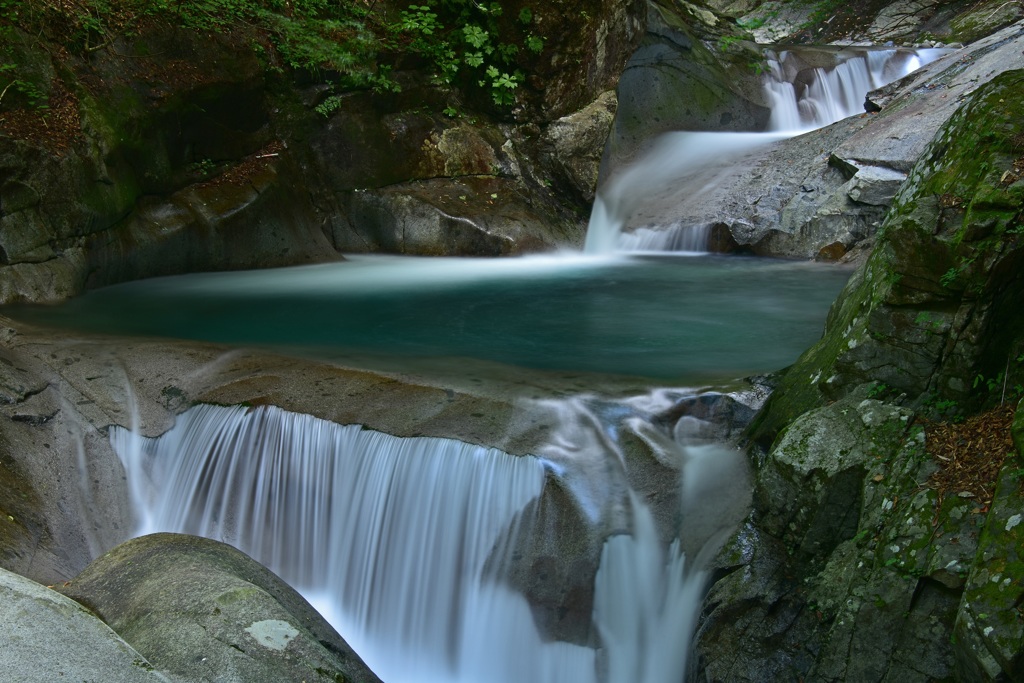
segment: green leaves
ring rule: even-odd
[[[498,105],[511,105],[516,100],[513,92],[518,86],[523,77],[522,73],[517,71],[515,74],[499,73],[497,69],[493,66],[488,68],[487,73],[493,80],[491,85],[492,91],[491,93],[493,102]]]
[[[474,48],[483,48],[489,45],[490,38],[489,33],[478,26],[474,25],[468,25],[462,28],[465,41]]]
[[[428,5],[410,5],[408,9],[400,11],[400,21],[398,26],[399,30],[409,32],[421,34],[427,36],[431,36],[444,28],[438,21],[438,16]]]
[[[514,68],[523,49],[536,55],[544,49],[544,39],[525,27],[534,25],[536,18],[532,9],[525,7],[519,11],[516,22],[498,22],[505,10],[500,2],[480,2],[476,0],[427,0],[427,4],[413,4],[401,13],[401,21],[393,28],[396,33],[414,37],[408,48],[431,60],[435,65],[437,81],[453,84],[460,75],[463,86],[488,90],[493,102],[500,106],[513,105],[516,99],[515,91],[525,79],[524,73]],[[461,75],[460,66],[466,69]]]

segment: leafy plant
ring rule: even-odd
[[[890,393],[893,390],[887,384],[880,382],[875,382],[867,392],[867,398],[876,398],[883,397]]]
[[[397,40],[408,45],[408,49],[434,62],[435,78],[442,83],[477,87],[488,91],[493,102],[500,106],[513,105],[516,99],[516,90],[525,79],[525,74],[514,66],[522,48],[535,54],[544,51],[544,39],[529,29],[534,24],[534,13],[529,7],[521,8],[514,22],[500,22],[505,10],[499,2],[481,3],[474,0],[427,0],[427,4],[413,5],[401,12],[401,20],[392,27]]]

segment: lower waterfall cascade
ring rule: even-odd
[[[545,642],[535,627],[527,600],[502,582],[501,571],[485,569],[489,557],[530,529],[517,529],[517,513],[543,493],[546,476],[573,466],[439,438],[402,438],[269,407],[248,408],[199,405],[181,415],[172,429],[158,438],[144,438],[125,428],[111,428],[111,441],[126,470],[140,535],[158,531],[192,533],[228,542],[261,561],[305,594],[385,682],[539,681],[677,683],[686,672],[686,644],[695,626],[707,577],[700,555],[687,559],[676,540],[666,552],[647,506],[632,495],[632,534],[615,534],[605,542],[595,583],[593,627],[601,643],[598,649],[561,642]],[[683,463],[692,496],[701,488],[702,472]],[[721,462],[745,469],[745,459],[726,454]],[[713,553],[721,539],[704,544]],[[726,476],[734,485],[736,471]]]

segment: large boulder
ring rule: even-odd
[[[176,679],[190,681],[241,680],[254,682],[291,680],[375,683],[379,681],[337,633],[297,592],[252,559],[224,543],[185,535],[157,534],[128,541],[98,559],[59,590],[92,610],[154,666]]]
[[[762,461],[757,476],[754,512],[718,559],[723,576],[713,585],[706,603],[707,616],[697,644],[708,681],[839,680],[921,681],[942,680],[1015,680],[1024,648],[1017,609],[1019,575],[1017,524],[1023,506],[1015,474],[1020,464],[1013,455],[1005,461],[991,506],[981,491],[945,487],[935,478],[946,463],[933,455],[935,448],[913,411],[878,399],[877,389],[865,385],[833,404],[805,413],[789,427]]]
[[[648,3],[647,33],[627,64],[618,83],[619,106],[605,152],[601,172],[602,182],[647,149],[658,134],[676,130],[746,131],[765,129],[770,113],[755,64],[760,63],[761,52],[750,42],[717,42],[730,32],[725,20],[709,10],[687,3],[653,2]]]
[[[4,628],[4,647],[0,649],[0,662],[5,678],[30,683],[47,683],[59,679],[89,681],[114,680],[128,683],[167,682],[168,678],[155,670],[150,663],[94,615],[79,604],[46,587],[0,568],[0,621]]]

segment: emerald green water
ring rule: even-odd
[[[268,347],[331,359],[361,353],[381,358],[452,358],[474,358],[530,368],[611,373],[681,381],[738,376],[784,368],[820,336],[827,310],[847,278],[850,271],[820,264],[715,256],[661,256],[609,257],[547,256],[497,260],[440,258],[360,257],[342,263],[272,270],[191,275],[139,281],[95,290],[57,307],[16,307],[5,312],[24,321],[71,330],[207,340],[242,346]]]

